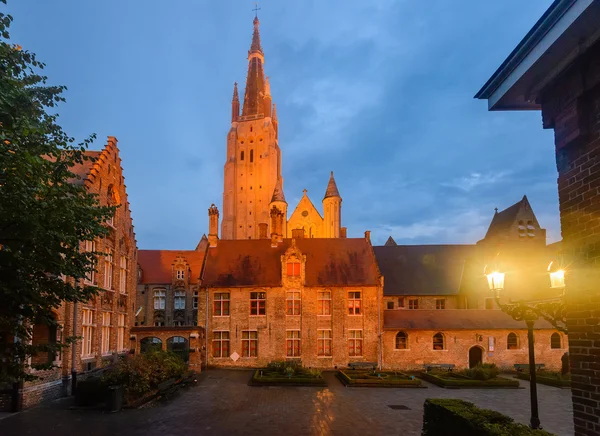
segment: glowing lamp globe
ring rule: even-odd
[[[504,288],[504,282],[505,274],[497,271],[495,271],[486,275],[487,277],[489,287],[492,291],[505,289]]]

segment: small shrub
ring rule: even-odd
[[[322,376],[322,371],[317,369],[308,369],[307,372],[308,375],[315,378],[321,378]]]
[[[487,380],[495,378],[500,374],[500,371],[495,364],[485,364],[481,365],[477,365],[475,368],[465,369],[459,373],[471,379],[478,380]]]
[[[284,370],[284,374],[289,377],[293,376],[294,375],[296,371],[294,367],[290,366],[286,366]]]

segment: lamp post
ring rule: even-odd
[[[531,414],[530,425],[532,429],[541,429],[538,411],[538,404],[533,330],[535,321],[542,317],[559,330],[567,333],[564,300],[564,270],[553,268],[552,261],[548,268],[551,288],[563,290],[558,297],[527,301],[523,300],[515,301],[510,300],[506,303],[500,303],[500,294],[504,289],[505,273],[497,270],[485,273],[490,290],[494,293],[496,303],[500,309],[516,320],[525,322],[527,326],[528,336]]]

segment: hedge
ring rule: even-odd
[[[551,386],[561,388],[567,388],[571,387],[571,380],[558,379],[549,377],[545,377],[539,373],[536,373],[536,379],[537,383]],[[515,376],[519,379],[529,381],[530,377],[528,373],[519,373]]]
[[[421,372],[418,377],[437,385],[446,388],[518,388],[519,384],[518,380],[513,380],[501,377],[485,380],[478,380],[463,378],[465,379],[454,379],[446,378],[428,373]]]
[[[534,430],[526,425],[515,423],[513,419],[496,411],[478,408],[472,403],[456,399],[427,399],[424,404],[424,410],[422,436],[550,436],[554,435],[543,430]]]
[[[424,387],[419,379],[407,379],[403,380],[395,379],[359,379],[353,378],[344,371],[338,371],[337,376],[344,385],[354,387],[414,387],[419,388]]]
[[[317,386],[322,387],[327,386],[327,382],[322,378],[311,377],[308,375],[295,375],[291,377],[288,377],[284,375],[260,375],[260,372],[265,370],[258,369],[254,372],[249,384],[251,386]]]

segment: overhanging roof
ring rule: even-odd
[[[541,107],[536,100],[541,89],[562,71],[584,50],[600,38],[600,0],[555,0],[549,8],[475,96],[479,99],[488,99],[488,110],[537,110]]]

